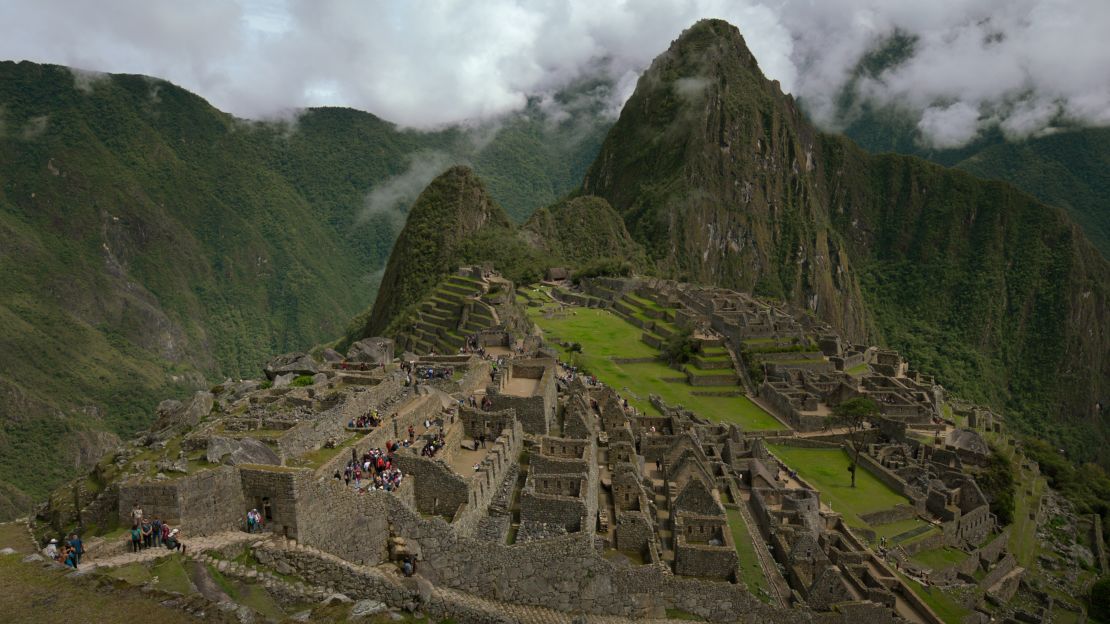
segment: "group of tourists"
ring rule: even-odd
[[[130,538],[131,552],[139,552],[145,549],[163,546],[171,550],[175,550],[184,554],[185,546],[178,537],[179,529],[170,527],[169,523],[164,521],[157,517],[151,518],[145,517],[143,511],[136,502],[131,512],[132,526],[130,530]]]
[[[445,446],[445,439],[441,433],[433,436],[431,440],[421,449],[421,456],[432,458]],[[410,434],[412,429],[410,426]]]
[[[337,480],[342,480],[346,486],[350,487],[352,482],[359,492],[378,490],[392,491],[399,487],[403,477],[403,473],[394,463],[393,454],[396,449],[411,446],[411,441],[407,439],[398,444],[387,440],[385,452],[379,448],[370,449],[359,459],[351,458],[342,472],[337,469],[333,477]]]
[[[251,509],[246,516],[246,525],[248,533],[253,533],[263,529],[263,517],[257,509]]]
[[[416,375],[419,379],[428,380],[451,379],[454,374],[454,367],[448,366],[444,367],[428,366],[418,367],[416,371]]]
[[[77,569],[84,551],[83,542],[77,534],[73,532],[66,541],[60,543],[56,538],[52,538],[43,550],[43,556],[56,562],[71,568]]]
[[[370,429],[378,427],[381,423],[381,419],[377,410],[378,409],[372,409],[371,411],[348,422],[348,428],[357,429]]]

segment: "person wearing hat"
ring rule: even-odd
[[[180,529],[174,528],[170,532],[165,544],[168,549],[180,551],[183,556],[185,553],[185,545],[179,541],[177,536]]]
[[[56,560],[58,556],[58,540],[55,538],[51,538],[48,544],[43,550],[43,555],[47,558],[51,560]]]

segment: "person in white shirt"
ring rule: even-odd
[[[58,555],[58,545],[57,539],[52,538],[47,546],[43,550],[43,555],[48,558],[52,560],[57,559]]]

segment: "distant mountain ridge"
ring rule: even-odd
[[[231,376],[253,376],[272,353],[309,347],[342,334],[348,319],[370,304],[408,201],[396,181],[410,184],[429,167],[467,161],[489,179],[490,192],[522,219],[574,189],[610,122],[588,108],[572,109],[570,118],[556,123],[535,105],[489,129],[448,128],[434,132],[405,131],[367,113],[341,108],[309,109],[290,122],[256,123],[231,117],[186,90],[150,77],[121,75],[76,76],[62,66],[0,62],[0,478],[39,496],[69,472],[87,438],[75,434],[88,428],[128,435],[148,425],[158,401]],[[388,188],[398,202],[375,212],[368,209],[371,190]]]

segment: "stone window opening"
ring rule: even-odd
[[[263,497],[262,500],[263,515],[266,521],[273,521],[272,506],[269,497]]]

